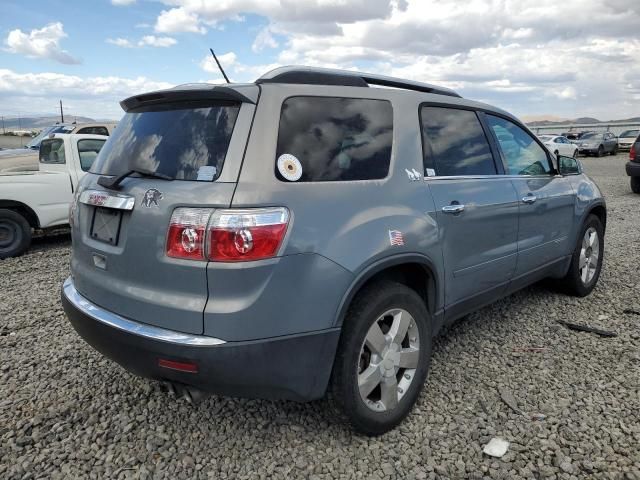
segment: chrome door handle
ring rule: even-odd
[[[535,195],[528,195],[522,198],[522,202],[528,204],[532,204],[532,203],[536,202],[537,198]]]
[[[465,205],[457,204],[453,204],[442,207],[442,212],[450,214],[457,214],[463,212],[465,208]]]

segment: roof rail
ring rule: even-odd
[[[365,87],[372,85],[397,88],[456,97],[461,97],[458,93],[445,87],[441,87],[430,84],[381,75],[353,71],[315,67],[295,66],[278,67],[266,73],[256,80],[255,84],[272,83],[281,83],[346,86]]]

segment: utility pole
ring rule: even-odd
[[[61,123],[64,123],[64,116],[63,111],[62,102],[60,99],[60,111],[61,119]]]

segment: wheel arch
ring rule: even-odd
[[[37,215],[33,209],[27,205],[21,202],[13,200],[6,200],[0,199],[0,209],[6,209],[14,211],[22,215],[27,221],[32,228],[36,229],[40,227],[39,219]]]
[[[409,253],[384,258],[373,263],[364,268],[357,274],[341,300],[334,323],[336,327],[342,326],[350,304],[357,294],[365,287],[375,281],[383,279],[392,279],[404,284],[416,291],[424,301],[428,312],[433,315],[438,311],[438,305],[439,283],[437,278],[435,265],[428,257],[417,253],[413,254]]]
[[[586,213],[583,219],[583,223],[588,216],[592,214],[598,217],[602,224],[605,232],[606,232],[606,228],[607,216],[606,206],[602,203],[597,204],[593,205],[587,209]]]

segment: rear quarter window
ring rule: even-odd
[[[284,155],[293,156],[298,160],[301,168],[301,175],[296,181],[305,182],[348,181],[382,179],[388,175],[391,157],[393,132],[393,112],[391,102],[384,100],[328,97],[312,97],[300,96],[286,99],[283,103],[280,118],[275,167],[276,177],[282,181],[287,181],[278,167],[278,159]]]

